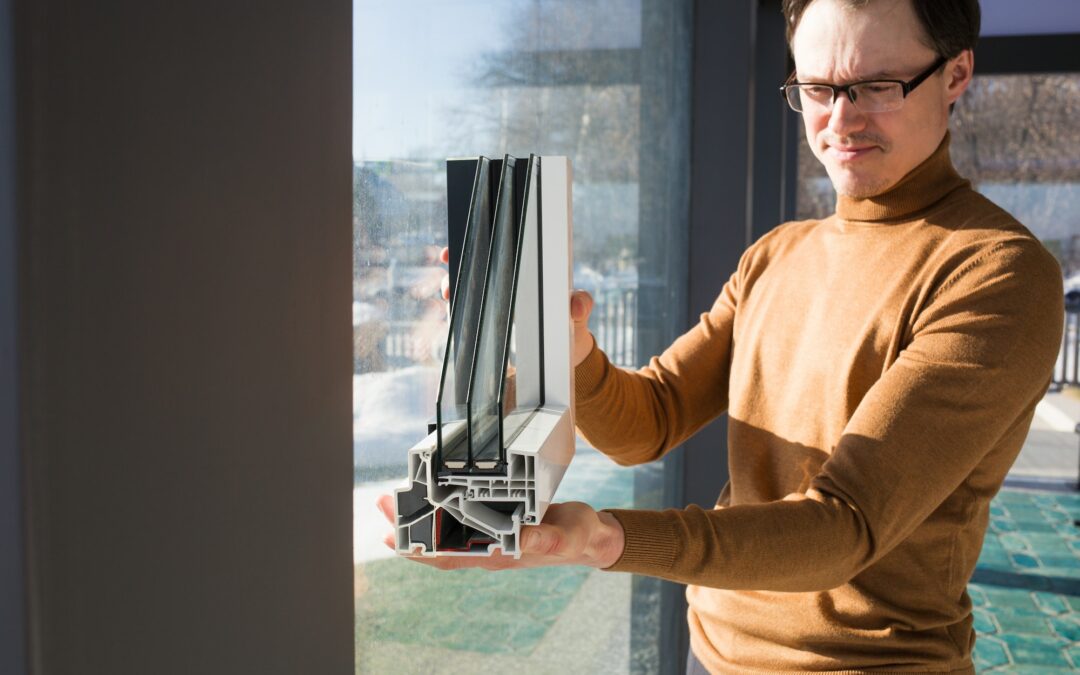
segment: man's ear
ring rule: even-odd
[[[969,86],[973,76],[974,60],[973,50],[965,50],[945,64],[943,73],[946,86],[947,101],[952,105]]]

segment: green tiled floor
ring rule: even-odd
[[[974,620],[978,636],[975,652],[975,663],[979,672],[1029,673],[1033,674],[1077,672],[1080,667],[1080,526],[1080,494],[1073,493],[1004,489],[991,506],[991,523],[969,592],[975,605]]]
[[[549,656],[542,649],[545,638],[561,620],[574,636],[582,636],[581,653],[596,651],[588,636],[595,619],[588,609],[568,610],[590,577],[585,569],[565,567],[490,574],[478,571],[443,573],[394,559],[359,564],[357,571],[357,672],[478,672],[493,664],[524,664],[533,654],[542,665]],[[974,655],[979,673],[1063,673],[1080,671],[1080,526],[1080,493],[1005,489],[993,501],[990,526],[970,590],[974,606],[974,622],[978,637]],[[595,498],[598,507],[629,506],[634,483],[604,460],[582,452],[560,489],[560,497],[575,499]],[[629,583],[615,594],[605,591],[604,602],[616,608],[612,625],[626,624],[630,589]],[[519,668],[518,673],[554,672],[536,664]],[[566,653],[568,646],[560,642],[557,649]],[[567,640],[565,631],[557,639]]]

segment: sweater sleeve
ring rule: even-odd
[[[1028,240],[996,245],[973,258],[939,286],[913,320],[910,342],[859,403],[832,453],[806,491],[770,503],[738,505],[714,510],[612,511],[626,531],[625,552],[611,570],[635,572],[703,586],[743,590],[810,591],[831,589],[850,580],[909,536],[960,485],[1007,435],[1026,432],[1032,411],[1045,392],[1060,344],[1062,325],[1062,284],[1058,265],[1036,241]]]
[[[728,282],[708,313],[702,314],[698,323],[658,357],[653,357],[648,365],[635,372],[616,368],[595,345],[589,355],[575,370],[576,390],[575,416],[579,432],[592,445],[621,465],[635,465],[657,459],[726,410],[734,317],[738,285],[738,271]]]

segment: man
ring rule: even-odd
[[[953,169],[948,156],[948,111],[971,81],[979,17],[977,0],[785,0],[795,70],[783,93],[803,117],[807,138],[838,192],[836,213],[825,220],[784,223],[749,248],[709,313],[659,357],[637,373],[614,369],[584,327],[592,301],[582,293],[574,296],[577,423],[585,439],[623,465],[655,460],[723,412],[728,412],[730,476],[714,510],[596,511],[583,504],[552,505],[542,525],[523,530],[523,559],[436,559],[439,567],[583,564],[688,583],[692,667],[712,672],[779,671],[853,672],[902,671],[971,673],[974,636],[967,586],[987,527],[989,504],[1023,444],[1036,404],[1045,392],[1060,343],[1063,306],[1060,268],[1028,230],[976,192]]]

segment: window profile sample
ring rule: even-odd
[[[574,454],[572,339],[569,311],[572,259],[571,168],[567,158],[531,156],[527,159],[506,156],[501,160],[478,158],[448,160],[447,179],[452,291],[449,331],[438,398],[436,423],[426,438],[408,451],[408,486],[395,491],[397,553],[411,555],[490,555],[498,551],[518,557],[520,526],[540,522]]]

